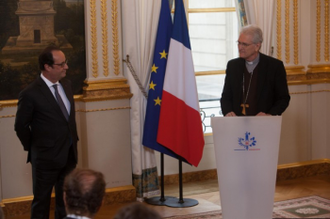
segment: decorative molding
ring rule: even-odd
[[[91,47],[92,65],[92,74],[94,78],[97,78],[98,76],[98,62],[97,43],[97,31],[96,12],[96,1],[91,0],[90,3],[90,12],[91,36]]]
[[[287,75],[287,78],[288,82],[293,81],[299,81],[306,80],[306,74],[304,66],[289,66],[285,67]]]
[[[324,0],[325,4],[324,11],[324,32],[325,30],[324,37],[325,40],[324,45],[324,59],[327,63],[329,60],[329,28],[329,0]]]
[[[290,0],[285,0],[285,57],[286,63],[289,63],[290,61],[290,28],[289,30],[290,24]]]
[[[277,9],[276,7],[277,13],[277,58],[281,60],[282,60],[282,6],[281,4],[282,0],[277,0]]]
[[[118,99],[128,99],[132,97],[129,86],[127,83],[127,79],[123,78],[119,79],[104,80],[92,81],[85,81],[85,82],[88,86],[84,87],[83,90],[83,94],[82,101],[97,101],[101,100]]]
[[[317,0],[316,13],[316,61],[319,62],[321,61],[321,0]]]
[[[0,101],[0,111],[2,108],[9,107],[16,107],[18,102],[17,98],[16,100],[6,100]]]
[[[294,40],[293,44],[294,48],[294,64],[296,64],[296,66],[299,62],[299,51],[298,44],[299,46],[298,35],[299,37],[298,30],[298,0],[294,0],[293,3],[293,28]]]
[[[290,164],[278,165],[277,170],[277,181],[296,179],[306,177],[311,177],[321,175],[329,175],[330,173],[330,164],[329,159],[323,159],[319,160],[313,160],[311,161],[294,163]]]
[[[118,20],[118,11],[117,0],[112,0],[112,5],[111,9],[112,13],[112,41],[113,59],[114,73],[115,75],[119,75],[120,71],[120,66],[119,51],[119,47]]]
[[[3,116],[0,116],[0,119],[9,118],[13,118],[17,115],[7,115]]]
[[[107,0],[101,0],[101,11],[102,29],[102,45],[103,63],[103,74],[106,78],[109,74],[109,69],[108,50],[108,29],[107,10]]]
[[[81,112],[85,113],[94,112],[109,111],[116,110],[131,109],[131,107],[129,106],[125,106],[127,107],[123,107],[107,108],[100,109],[86,110],[76,110],[76,112]]]
[[[308,68],[307,73],[329,73],[330,75],[330,65],[308,65],[309,70]]]

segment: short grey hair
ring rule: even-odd
[[[240,36],[242,34],[252,35],[253,39],[252,38],[253,43],[262,43],[263,41],[263,35],[262,31],[258,26],[254,25],[249,25],[242,27],[242,28],[240,32]]]

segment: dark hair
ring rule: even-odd
[[[154,210],[139,202],[135,202],[132,204],[130,204],[120,209],[115,216],[114,219],[157,219],[161,219],[161,216]]]
[[[44,65],[47,64],[51,66],[54,64],[54,60],[53,58],[52,51],[61,51],[58,47],[54,46],[48,46],[43,50],[39,56],[39,66],[40,70],[45,70]]]
[[[95,171],[90,169],[77,169],[79,168],[73,170],[70,174],[66,176],[63,189],[65,193],[65,200],[66,206],[68,213],[72,213],[79,216],[94,215],[96,214],[102,204],[102,201],[105,194],[105,190],[106,184],[104,179],[104,175],[100,172]]]

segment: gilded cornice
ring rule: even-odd
[[[123,78],[119,79],[104,80],[90,81],[85,81],[85,82],[88,86],[84,87],[83,90],[83,96],[82,101],[98,101],[102,100],[119,99],[127,99],[132,97],[129,86],[127,83],[127,79]]]
[[[307,73],[330,73],[330,65],[308,65],[308,69],[309,68],[307,71]]]
[[[307,75],[307,79],[312,79],[325,80],[329,80],[330,78],[330,65],[310,65],[308,66]]]

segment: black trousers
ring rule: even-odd
[[[50,210],[51,194],[54,186],[55,188],[55,219],[61,219],[66,217],[66,213],[63,198],[63,186],[64,180],[66,175],[70,172],[76,167],[76,163],[74,158],[73,151],[72,147],[71,147],[67,163],[63,168],[44,169],[36,167],[32,164],[33,193],[34,195],[31,208],[31,219],[49,219]]]

